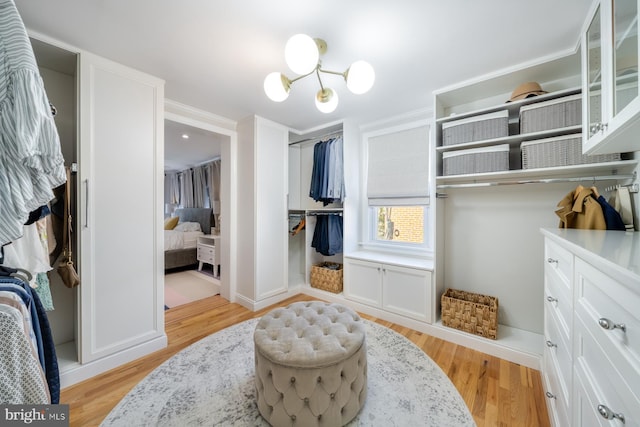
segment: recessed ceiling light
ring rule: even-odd
[[[185,139],[189,139],[189,135],[187,134],[182,134],[182,138]]]

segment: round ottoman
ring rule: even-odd
[[[254,333],[257,399],[258,408],[262,416],[273,426],[342,426],[354,418],[365,403],[367,391],[367,370],[365,332],[363,321],[354,311],[342,305],[314,301],[293,303],[285,308],[278,308],[263,316],[257,325]]]

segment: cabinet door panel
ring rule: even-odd
[[[80,80],[80,110],[81,114],[80,167],[81,188],[79,192],[80,216],[78,223],[81,241],[80,254],[80,318],[81,362],[85,363],[117,352],[160,336],[164,333],[162,290],[162,242],[163,88],[162,81],[95,56],[82,53],[81,57]]]
[[[382,300],[382,282],[381,277],[382,267],[380,264],[351,259],[345,259],[344,272],[344,293],[346,298],[369,305],[380,308]]]
[[[423,321],[431,322],[431,272],[417,269],[386,265],[384,265],[382,270],[383,280],[383,309],[390,311]]]

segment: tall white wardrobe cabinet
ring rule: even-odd
[[[164,82],[159,79],[50,39],[45,36],[31,34],[32,43],[49,98],[59,111],[56,120],[67,167],[77,162],[77,171],[70,182],[75,201],[74,254],[81,280],[80,286],[71,290],[65,288],[54,273],[50,275],[55,310],[49,313],[59,364],[62,388],[85,379],[166,346],[167,340],[164,332],[162,203],[163,195],[163,126]]]
[[[287,241],[288,235],[287,196],[286,191],[288,184],[288,128],[282,125],[257,116],[252,116],[238,122],[237,173],[238,184],[237,199],[237,252],[239,256],[237,274],[237,302],[252,310],[259,310],[282,299],[288,291],[288,250]]]

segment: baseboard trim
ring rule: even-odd
[[[77,383],[85,380],[139,358],[164,348],[167,347],[168,342],[166,334],[163,335],[112,355],[83,364],[79,362],[68,364],[61,369],[59,374],[61,388],[65,388]]]

